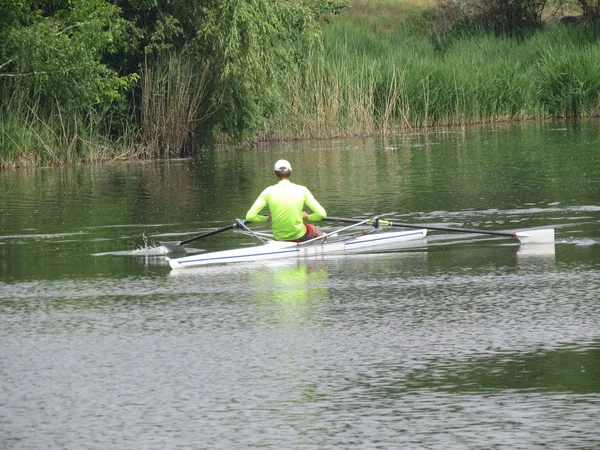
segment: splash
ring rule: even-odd
[[[169,249],[163,245],[159,244],[160,245],[153,245],[149,244],[148,237],[144,234],[142,234],[143,242],[143,246],[133,251],[132,254],[137,255],[161,255],[170,253]]]
[[[143,241],[143,245],[136,249],[132,250],[116,251],[112,251],[93,254],[93,256],[101,256],[108,255],[125,256],[129,255],[136,256],[143,256],[164,255],[170,253],[169,249],[162,245],[150,244],[146,235],[144,234],[142,235]]]

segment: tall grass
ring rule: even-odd
[[[202,67],[187,51],[179,54],[172,53],[158,57],[152,64],[145,63],[141,83],[141,115],[138,142],[138,149],[145,157],[161,157],[178,156],[182,154],[191,154],[195,143],[194,132],[200,122],[214,112],[203,104],[207,94],[208,68]]]
[[[41,166],[105,162],[120,159],[135,159],[176,156],[190,154],[195,143],[194,132],[198,123],[212,113],[202,104],[205,99],[208,73],[186,52],[178,55],[171,54],[160,57],[144,67],[141,82],[141,100],[137,117],[127,121],[118,118],[112,105],[106,105],[103,109],[93,108],[87,111],[70,111],[15,83],[2,91],[2,103],[0,107],[0,167]]]
[[[352,0],[350,8],[343,9],[338,17],[332,20],[349,20],[358,22],[367,23],[377,28],[379,31],[388,32],[395,29],[404,21],[408,18],[429,9],[433,8],[436,4],[436,0]]]
[[[282,78],[282,93],[289,93],[282,103],[287,106],[273,123],[271,128],[278,130],[282,138],[323,138],[342,135],[346,136],[393,130],[553,117],[583,117],[598,114],[600,85],[600,46],[584,30],[561,26],[551,27],[524,40],[502,39],[487,35],[465,38],[456,42],[443,54],[437,53],[424,33],[420,35],[399,30],[386,35],[374,31],[372,27],[350,22],[340,22],[326,27],[323,36],[325,52],[316,54],[302,73],[292,80]]]
[[[106,127],[109,114],[108,109],[101,111],[91,110],[84,114],[80,112],[66,110],[58,104],[49,104],[43,101],[41,96],[34,95],[27,89],[23,89],[17,85],[3,92],[0,113],[0,167],[70,165],[85,162],[98,162],[116,158],[119,152],[129,153],[120,145],[106,135],[111,133]]]

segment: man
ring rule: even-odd
[[[270,218],[272,222],[272,229],[275,240],[286,241],[303,242],[324,235],[315,225],[304,224],[303,220],[316,221],[326,218],[326,211],[316,200],[306,187],[289,182],[293,169],[287,160],[278,160],[274,166],[274,173],[278,180],[277,184],[267,187],[260,195],[246,214],[246,220],[256,223],[265,222]],[[268,216],[260,215],[260,213],[267,205],[270,212]],[[311,215],[302,210],[305,205],[312,210]]]

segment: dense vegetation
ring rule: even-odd
[[[124,158],[183,156],[220,140],[244,144],[259,139],[289,139],[371,134],[377,132],[488,121],[597,115],[600,104],[600,49],[596,31],[600,16],[599,0],[578,0],[568,6],[577,16],[575,26],[558,24],[556,18],[563,14],[565,3],[545,0],[368,0],[345,1],[209,0],[0,0],[0,160],[0,165],[36,165],[102,161]]]

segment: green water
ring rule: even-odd
[[[501,448],[598,448],[600,444],[600,201],[600,123],[551,123],[441,131],[373,139],[279,144],[240,151],[221,149],[199,155],[195,160],[114,164],[106,166],[5,171],[0,174],[0,378],[0,448]],[[527,246],[502,237],[432,231],[423,245],[403,251],[255,264],[224,265],[171,273],[158,242],[182,239],[230,224],[243,215],[264,187],[275,182],[270,168],[279,157],[292,161],[295,183],[306,184],[331,216],[352,217],[389,213],[400,222],[506,231],[551,227],[557,232],[555,245]],[[248,237],[227,232],[189,245],[193,251],[221,250],[254,244]]]

